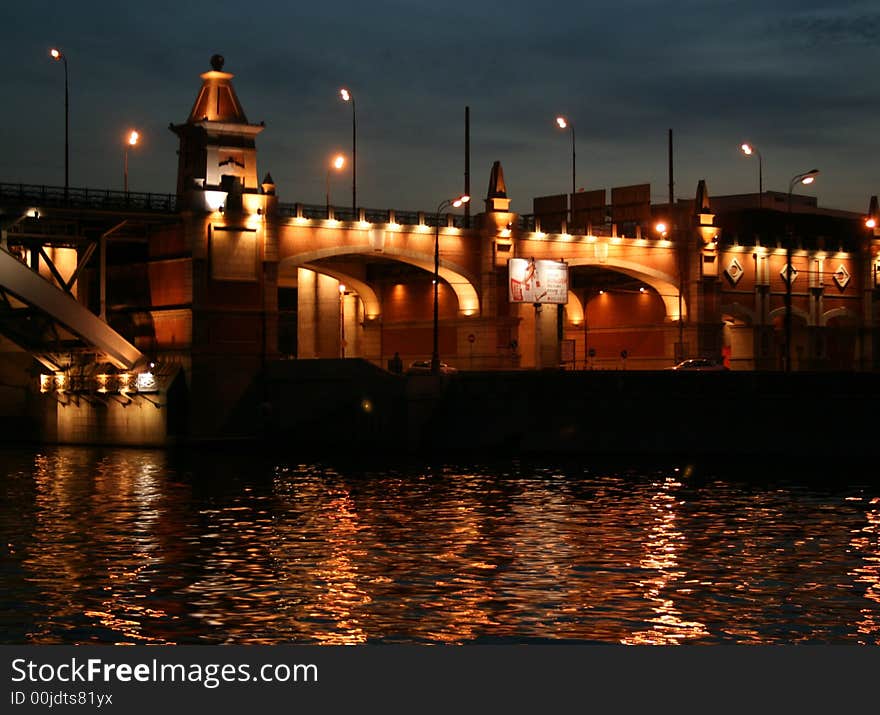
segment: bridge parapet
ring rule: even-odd
[[[0,202],[33,206],[38,209],[42,206],[153,212],[174,213],[178,211],[176,195],[165,194],[116,191],[107,189],[69,188],[43,185],[0,183]]]

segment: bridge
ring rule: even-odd
[[[151,363],[170,376],[174,365],[185,378],[188,397],[186,418],[190,431],[215,435],[267,365],[280,359],[363,359],[383,369],[395,353],[406,362],[428,358],[433,350],[434,245],[439,253],[437,323],[440,358],[462,370],[561,368],[570,369],[661,369],[689,356],[706,355],[724,359],[733,369],[873,369],[876,361],[876,280],[880,240],[862,228],[839,222],[814,239],[807,230],[816,216],[801,216],[797,242],[773,225],[775,210],[760,211],[746,230],[715,205],[702,181],[693,198],[673,205],[647,206],[639,221],[602,220],[580,227],[512,213],[500,161],[492,167],[484,208],[468,220],[458,214],[282,203],[271,175],[258,179],[256,138],[264,126],[248,122],[231,86],[232,75],[216,67],[202,74],[202,86],[187,121],[171,127],[180,139],[177,190],[173,195],[0,183],[0,333],[54,374],[86,369],[97,375],[146,370]],[[510,302],[508,262],[515,257],[563,261],[568,267],[567,302],[558,308]],[[843,232],[836,246],[828,244],[840,224]],[[655,228],[660,218],[670,227],[662,233]]]

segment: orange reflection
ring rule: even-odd
[[[683,619],[680,611],[675,606],[673,595],[681,590],[677,585],[687,574],[679,568],[678,553],[683,546],[684,535],[677,527],[677,501],[676,490],[683,485],[674,478],[668,478],[656,485],[660,489],[652,498],[650,507],[653,517],[651,529],[644,545],[646,552],[641,561],[641,567],[655,573],[643,580],[638,581],[637,585],[645,589],[645,597],[651,605],[654,615],[649,620],[651,628],[634,632],[631,636],[621,639],[621,643],[632,645],[678,645],[687,640],[707,637],[709,633],[703,623]]]

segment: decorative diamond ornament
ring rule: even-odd
[[[837,269],[833,274],[833,278],[835,282],[842,291],[846,286],[850,280],[851,276],[844,265],[840,264]]]
[[[780,271],[780,274],[783,280],[787,283],[789,282],[788,271],[789,265],[786,263]],[[796,280],[798,276],[798,271],[792,264],[791,269],[791,278],[790,283],[793,284]]]
[[[725,272],[729,279],[734,285],[738,283],[744,272],[743,268],[735,256],[726,267]]]

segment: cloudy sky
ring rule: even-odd
[[[212,53],[223,54],[249,121],[267,124],[258,141],[260,174],[271,171],[283,202],[323,203],[326,162],[335,151],[351,151],[351,111],[338,97],[339,86],[350,87],[358,104],[358,202],[366,207],[433,210],[440,201],[462,191],[464,108],[470,105],[472,194],[483,198],[492,161],[501,160],[515,211],[530,212],[532,197],[570,190],[570,135],[554,126],[559,112],[573,119],[577,142],[577,186],[590,189],[650,182],[655,202],[667,198],[667,129],[674,130],[676,197],[692,197],[699,179],[706,179],[710,195],[756,191],[757,163],[737,151],[742,140],[752,141],[763,152],[764,188],[786,192],[792,175],[818,167],[822,174],[812,189],[821,205],[864,212],[871,194],[880,194],[880,136],[875,128],[880,114],[880,9],[875,1],[653,0],[439,3],[397,0],[306,3],[202,2],[33,2],[0,7],[3,111],[0,115],[0,181],[63,185],[63,68],[48,57],[48,48],[58,45],[68,56],[70,77],[71,186],[122,189],[124,133],[131,126],[141,129],[145,140],[129,157],[130,189],[171,193],[175,188],[177,140],[167,125],[186,120]],[[350,176],[333,180],[333,203],[350,202]]]

